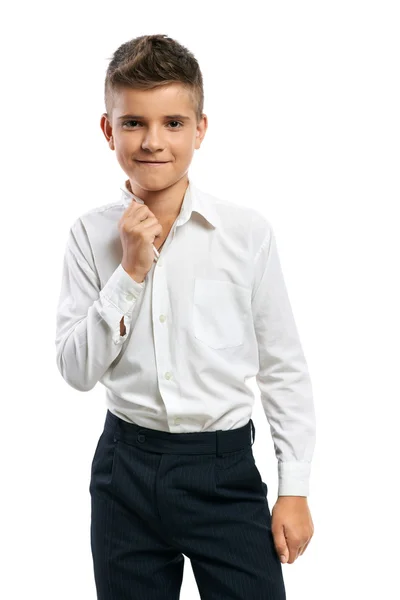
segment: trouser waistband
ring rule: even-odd
[[[143,427],[137,424],[125,421],[107,410],[104,428],[107,432],[112,433],[115,441],[120,440],[132,445],[136,445],[144,450],[162,453],[181,454],[211,454],[220,455],[224,453],[236,451],[253,445],[255,438],[255,427],[251,418],[246,425],[239,428],[227,430],[181,433],[166,432]]]

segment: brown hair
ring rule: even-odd
[[[113,94],[122,88],[143,89],[152,89],[160,86],[178,82],[182,83],[191,96],[198,124],[200,122],[203,111],[204,97],[202,76],[198,62],[192,53],[186,48],[171,38],[163,34],[145,35],[133,39],[121,45],[114,53],[106,73],[104,96],[107,116],[111,122],[112,112]]]

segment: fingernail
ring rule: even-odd
[[[285,563],[286,561],[286,557],[285,555],[281,555],[280,557],[282,562]]]

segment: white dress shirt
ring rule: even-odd
[[[311,463],[315,442],[315,415],[309,374],[282,274],[274,233],[268,220],[257,210],[222,199],[200,190],[190,179],[180,211],[156,260],[142,283],[135,282],[121,266],[123,252],[117,225],[132,199],[119,190],[120,200],[89,210],[71,225],[66,245],[56,323],[56,358],[59,371],[69,385],[80,391],[90,391],[99,381],[106,387],[106,407],[121,419],[146,427],[172,433],[226,430],[242,427],[251,417],[255,397],[247,382],[254,376],[260,390],[262,406],[269,424],[278,463],[278,495],[308,496]],[[125,335],[120,336],[120,322],[124,315]]]

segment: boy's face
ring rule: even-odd
[[[199,148],[207,130],[207,116],[203,114],[200,123],[196,124],[196,117],[192,100],[180,82],[148,90],[123,89],[115,95],[111,123],[104,112],[101,118],[101,127],[111,149],[115,149],[118,161],[122,169],[128,175],[133,190],[140,195],[140,190],[158,191],[171,186],[184,177],[188,170],[195,150]],[[161,161],[165,164],[150,166],[140,161]],[[182,115],[185,119],[174,115]]]

